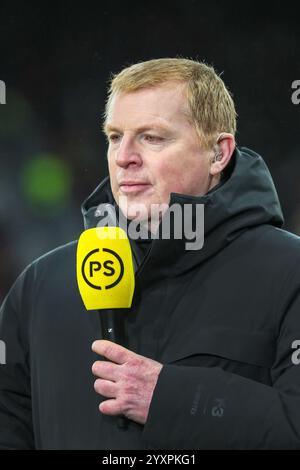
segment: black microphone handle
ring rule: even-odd
[[[126,347],[127,343],[125,329],[124,315],[122,311],[116,310],[108,309],[106,310],[99,310],[100,321],[101,325],[102,335],[103,339],[111,341]]]
[[[124,315],[122,311],[117,311],[110,309],[100,310],[98,311],[100,319],[102,334],[102,338],[113,342],[122,346],[127,347],[127,340],[125,330],[125,324],[123,315]],[[118,416],[118,427],[125,430],[128,424],[128,420],[123,416]]]

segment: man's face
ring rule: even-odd
[[[184,91],[185,85],[181,83],[169,83],[162,86],[145,89],[129,93],[115,95],[111,104],[106,124],[106,132],[109,141],[108,156],[108,164],[112,191],[115,200],[126,217],[130,219],[137,217],[141,220],[149,219],[152,204],[168,204],[171,192],[182,193],[188,195],[203,195],[210,189],[211,177],[209,173],[211,153],[202,149],[195,129],[186,116],[187,106]],[[145,208],[142,212],[139,204],[143,204]]]

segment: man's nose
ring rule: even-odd
[[[129,165],[133,165],[140,166],[142,163],[142,158],[137,143],[132,136],[123,136],[121,143],[117,151],[116,156],[116,163],[121,167],[128,167]]]

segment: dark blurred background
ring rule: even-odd
[[[0,107],[0,302],[22,269],[35,258],[57,246],[77,238],[83,229],[80,204],[107,173],[105,140],[100,130],[108,80],[111,72],[117,72],[127,65],[152,58],[180,56],[202,60],[214,66],[233,93],[239,116],[237,138],[239,145],[248,146],[262,155],[269,167],[278,191],[286,221],[285,228],[300,235],[300,143],[299,139],[300,107],[292,103],[292,82],[300,79],[300,35],[299,4],[280,1],[266,2],[201,1],[195,0],[145,2],[115,1],[109,2],[30,2],[0,1],[0,79],[6,83],[6,103]]]

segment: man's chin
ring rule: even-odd
[[[148,227],[148,230],[152,232],[156,230],[161,220],[163,215],[169,207],[169,205],[165,203],[162,204],[154,202],[146,201],[148,202],[133,201],[126,197],[123,196],[119,198],[118,204],[123,216],[130,222],[134,224],[139,224]]]
[[[123,215],[125,216],[127,220],[131,222],[142,223],[146,223],[151,218],[151,214],[149,210],[149,213],[148,210],[142,211],[138,209],[129,207],[126,211],[122,210]]]
[[[155,211],[151,211],[151,207],[146,206],[142,208],[140,204],[138,205],[130,205],[126,207],[121,207],[121,211],[123,216],[132,227],[134,230],[134,227],[140,226],[140,228],[143,228],[150,232],[156,232],[156,231],[161,219],[161,214],[156,214]]]

